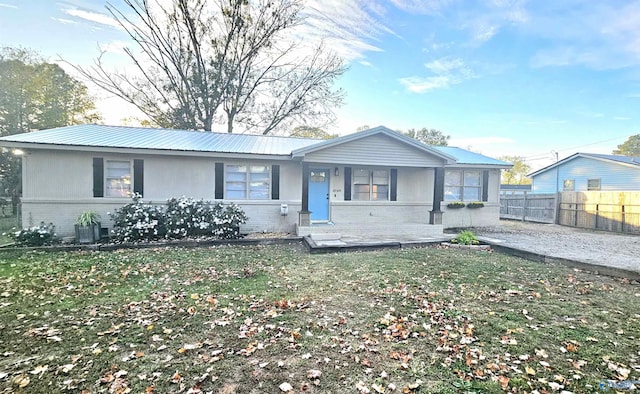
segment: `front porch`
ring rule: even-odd
[[[348,224],[344,224],[322,223],[323,224],[312,224],[308,226],[296,226],[296,235],[303,237],[309,237],[317,243],[330,244],[357,244],[370,243],[374,240],[379,243],[392,242],[432,242],[447,238],[444,234],[443,229],[443,225],[439,225],[416,223],[400,223],[396,224],[386,223]]]

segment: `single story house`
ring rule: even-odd
[[[560,161],[529,174],[532,179],[532,193],[553,193],[565,191],[640,191],[640,158],[627,156],[586,153],[576,153]]]
[[[145,201],[161,204],[171,197],[184,196],[239,205],[246,212],[249,219],[241,232],[289,232],[307,236],[313,232],[352,231],[380,234],[398,234],[404,232],[442,234],[442,228],[495,224],[499,219],[500,171],[511,164],[459,148],[428,146],[382,126],[329,140],[97,125],[78,125],[9,136],[0,138],[0,146],[21,151],[23,163],[22,222],[25,227],[43,222],[54,222],[60,235],[71,235],[76,218],[84,210],[94,210],[101,214],[105,230],[113,226],[107,214],[129,202],[132,193],[140,193]],[[483,201],[482,209],[447,209],[447,201]]]

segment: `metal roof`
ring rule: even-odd
[[[530,177],[539,175],[539,174],[563,164],[564,163],[578,157],[584,157],[599,160],[611,161],[622,164],[640,167],[640,157],[636,157],[617,155],[586,153],[578,152],[559,161],[548,166],[542,168],[527,175]]]
[[[303,153],[322,149],[377,133],[389,134],[404,142],[421,148],[427,153],[435,154],[447,159],[454,165],[485,165],[507,168],[512,164],[459,148],[426,145],[392,131],[382,126],[330,140],[257,135],[191,131],[183,130],[100,125],[91,124],[64,127],[0,137],[0,146],[13,147],[23,147],[27,145],[55,146],[136,149],[194,152],[209,152],[239,154],[274,155],[292,156],[296,152]],[[456,162],[452,163],[453,158]]]
[[[508,168],[514,166],[510,163],[499,160],[457,147],[443,146],[431,146],[431,148],[438,150],[445,154],[455,157],[457,161],[456,164],[481,165],[487,165]]]
[[[640,157],[636,157],[617,155],[600,154],[586,153],[581,153],[582,156],[602,159],[609,160],[626,164],[632,164],[630,165],[640,166]]]
[[[64,127],[13,135],[0,138],[0,145],[12,146],[4,142],[10,142],[47,145],[74,146],[164,150],[206,152],[276,155],[290,155],[293,150],[318,143],[320,140],[286,137],[240,134],[206,132],[166,129],[112,126],[90,124]]]

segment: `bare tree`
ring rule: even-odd
[[[103,59],[104,52],[90,68],[76,67],[85,77],[102,88],[136,106],[159,126],[211,131],[214,123],[227,123],[227,132],[233,132],[235,127],[266,134],[297,121],[314,120],[316,124],[333,121],[332,107],[342,103],[343,92],[332,89],[332,82],[346,70],[341,60],[329,53],[320,44],[305,55],[295,56],[304,44],[300,40],[294,41],[292,32],[303,20],[300,13],[302,0],[173,0],[169,2],[158,0],[124,0],[124,11],[108,4],[108,10],[137,46],[137,52],[127,47],[126,52],[136,69],[135,76],[109,70]]]
[[[406,132],[404,134],[409,137],[413,138],[425,144],[430,145],[443,146],[447,146],[450,136],[445,134],[439,130],[423,128],[419,130],[414,129],[410,129]]]

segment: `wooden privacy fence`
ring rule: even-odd
[[[603,230],[607,231],[640,234],[640,192],[611,192],[590,191],[586,192],[564,192],[560,193],[558,224],[576,227]]]
[[[547,194],[534,194],[530,193],[506,195],[500,195],[500,218],[546,223],[555,223],[568,226],[634,234],[640,234],[640,192],[618,191],[607,192],[599,191],[587,191],[585,192],[566,192]]]
[[[500,218],[509,219],[513,219],[545,223],[555,223],[557,202],[555,193],[549,194],[536,194],[525,193],[521,194],[506,194],[500,196]]]

